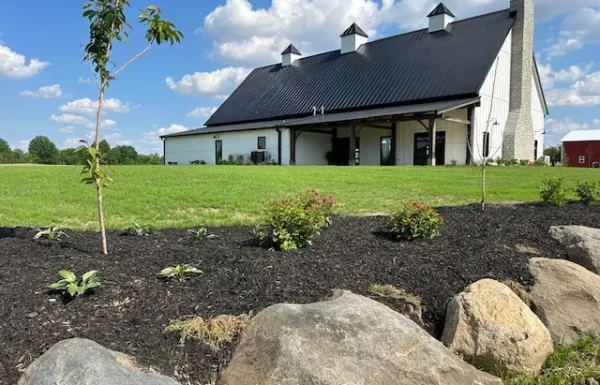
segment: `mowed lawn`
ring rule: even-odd
[[[326,193],[333,193],[342,206],[340,210],[342,214],[361,215],[390,213],[400,201],[421,201],[436,206],[474,204],[480,201],[481,169],[474,167],[299,167],[249,166],[116,166],[109,168],[113,183],[105,192],[105,206],[108,228],[121,229],[134,223],[155,228],[233,225],[258,223],[264,203],[291,193],[317,188]],[[16,166],[0,165],[0,226],[58,226],[84,230],[96,230],[95,189],[79,182],[81,167],[67,166]],[[488,171],[488,202],[530,202],[539,200],[538,189],[543,178],[557,175],[564,178],[567,185],[573,188],[577,180],[600,181],[600,170],[544,167],[490,167]]]

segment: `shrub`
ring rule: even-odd
[[[61,241],[64,237],[69,238],[67,234],[57,227],[51,227],[42,231],[41,229],[34,235],[33,239],[35,240],[44,238],[45,239],[57,241]]]
[[[451,161],[451,165],[454,166],[458,165],[457,164],[457,160],[453,159]]]
[[[519,161],[519,165],[524,166],[528,166],[530,164],[529,160],[525,159],[520,159]]]
[[[159,274],[160,277],[168,279],[173,278],[177,278],[181,282],[182,282],[190,278],[192,274],[202,274],[202,271],[194,267],[185,264],[183,265],[178,265],[174,267],[168,267],[162,270]]]
[[[519,160],[513,158],[513,159],[506,160],[505,163],[506,165],[511,166],[515,166],[519,164]]]
[[[557,206],[562,206],[565,204],[566,196],[566,190],[563,186],[563,179],[556,177],[544,179],[542,182],[542,186],[540,189],[540,196],[545,203]]]
[[[590,205],[598,203],[600,200],[600,192],[598,189],[598,184],[594,182],[579,182],[574,190],[581,201],[586,205]]]
[[[82,276],[80,280],[77,277],[73,272],[67,270],[63,270],[58,273],[64,278],[53,284],[49,285],[49,288],[53,290],[68,294],[72,297],[79,295],[83,295],[95,288],[101,286],[99,279],[97,275],[97,271],[89,271]]]
[[[165,329],[166,332],[180,332],[180,343],[183,344],[190,339],[202,341],[214,351],[218,351],[226,343],[232,343],[248,323],[251,315],[243,314],[238,316],[228,315],[220,315],[207,321],[200,317],[194,317],[171,322]]]
[[[388,223],[387,228],[396,240],[412,240],[422,238],[433,239],[439,235],[439,229],[443,223],[443,218],[438,214],[436,210],[424,204],[417,202],[412,203],[405,203],[393,214]]]
[[[337,204],[332,195],[323,196],[318,190],[312,190],[305,193],[269,203],[265,211],[265,225],[258,227],[255,231],[263,247],[285,251],[310,246],[314,237],[331,224],[331,217]]]
[[[548,166],[548,163],[547,163],[545,158],[543,157],[541,157],[535,161],[536,166]]]

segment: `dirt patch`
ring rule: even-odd
[[[312,248],[288,253],[270,252],[257,247],[249,227],[210,228],[210,232],[220,236],[215,240],[193,240],[185,230],[162,230],[143,237],[125,237],[116,232],[109,233],[110,256],[99,255],[99,238],[97,234],[69,231],[70,239],[64,243],[31,241],[34,229],[1,229],[0,234],[0,380],[1,385],[16,383],[22,369],[58,341],[73,337],[89,338],[107,347],[134,356],[140,365],[153,367],[184,382],[204,384],[213,380],[233,351],[232,344],[215,352],[200,342],[191,340],[180,346],[178,334],[163,332],[171,321],[194,315],[208,319],[224,314],[237,315],[257,312],[272,304],[284,302],[305,303],[327,299],[334,289],[346,289],[377,299],[369,290],[373,283],[391,284],[419,297],[423,300],[423,319],[427,330],[435,336],[441,335],[446,300],[469,284],[482,278],[508,279],[527,285],[531,279],[526,268],[527,260],[534,256],[561,258],[567,256],[547,234],[550,225],[577,225],[596,226],[600,221],[600,209],[573,205],[562,208],[524,205],[520,206],[491,206],[482,214],[476,206],[439,209],[446,220],[440,239],[398,244],[376,235],[386,221],[381,217],[335,217],[333,226],[316,239]],[[69,269],[80,275],[89,270],[98,270],[103,279],[102,286],[93,295],[65,303],[58,296],[47,294],[45,287],[59,279],[58,271],[62,269]],[[157,276],[161,269],[179,264],[190,264],[205,272],[185,282],[159,280]],[[535,248],[540,255],[517,252],[512,246],[520,244]]]

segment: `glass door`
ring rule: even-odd
[[[382,137],[381,139],[380,152],[380,162],[382,166],[386,166],[391,165],[393,164],[392,153],[392,138],[390,137]]]
[[[222,140],[216,140],[215,143],[215,163],[218,164],[222,159]]]

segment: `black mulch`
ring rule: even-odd
[[[527,205],[490,207],[482,214],[476,206],[439,209],[446,220],[441,237],[433,241],[396,243],[378,235],[386,219],[379,217],[341,217],[315,241],[312,248],[288,253],[270,252],[257,247],[248,227],[210,229],[221,237],[214,240],[191,240],[186,230],[164,230],[145,237],[128,237],[114,233],[108,234],[111,254],[105,257],[98,253],[99,235],[69,231],[70,240],[66,242],[32,241],[33,229],[0,229],[0,385],[15,383],[22,369],[58,341],[75,336],[92,339],[105,346],[131,354],[144,364],[193,383],[208,383],[231,354],[233,346],[215,354],[193,342],[179,347],[177,336],[163,333],[163,329],[171,320],[190,315],[209,317],[221,314],[255,313],[272,304],[283,302],[306,303],[326,299],[334,288],[348,289],[369,296],[368,288],[371,283],[393,284],[422,297],[425,307],[424,317],[427,330],[435,336],[440,336],[446,300],[470,283],[485,277],[501,279],[509,278],[525,284],[531,283],[525,262],[534,255],[516,252],[515,245],[534,247],[543,257],[564,258],[566,254],[546,235],[550,225],[573,224],[596,226],[600,223],[600,210],[575,205],[559,208]],[[45,286],[59,279],[58,272],[63,268],[80,274],[93,269],[98,270],[103,278],[103,285],[95,294],[64,304],[57,295],[46,293]],[[203,270],[204,274],[184,283],[160,281],[155,274],[165,267],[187,262]]]

